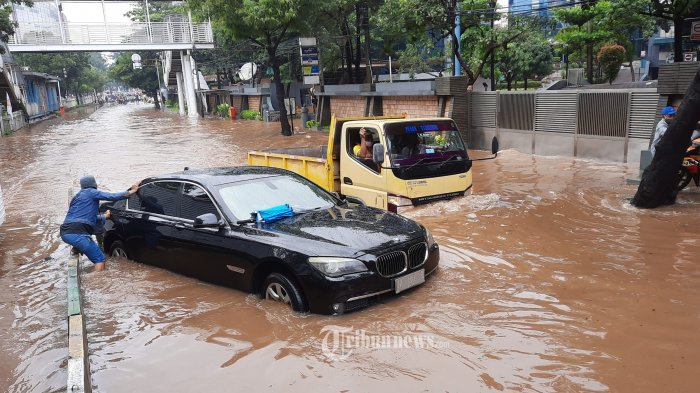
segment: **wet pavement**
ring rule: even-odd
[[[89,262],[82,266],[92,382],[97,392],[141,391],[158,392],[191,391],[367,392],[371,391],[674,392],[693,392],[700,377],[700,266],[697,256],[700,191],[694,187],[682,192],[676,205],[650,211],[633,209],[627,202],[636,189],[624,180],[637,169],[622,165],[564,158],[538,157],[505,150],[496,161],[475,162],[473,195],[412,209],[405,214],[428,226],[441,247],[441,267],[423,285],[364,310],[339,317],[294,314],[283,306],[250,295],[125,260],[111,260],[106,273],[89,273]],[[67,346],[65,272],[68,250],[60,241],[57,230],[80,175],[95,174],[101,188],[116,192],[147,176],[190,168],[244,164],[246,151],[254,148],[319,145],[325,143],[325,134],[311,133],[280,137],[277,125],[248,121],[190,119],[138,105],[104,107],[93,114],[70,113],[66,118],[49,120],[0,139],[0,183],[4,192],[8,220],[0,230],[0,391],[21,392],[65,391]]]

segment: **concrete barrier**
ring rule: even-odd
[[[82,312],[82,307],[80,287],[79,256],[70,254],[67,271],[68,275],[67,291],[68,327],[69,341],[68,339],[67,392],[92,392],[88,358],[87,353],[87,338],[85,328],[85,323]]]

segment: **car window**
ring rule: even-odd
[[[303,178],[294,176],[276,176],[235,183],[218,190],[224,203],[237,219],[247,219],[251,213],[277,206],[287,204],[296,212],[329,207],[335,205],[335,198],[313,183]]]
[[[202,214],[211,213],[219,217],[219,214],[213,202],[205,191],[200,187],[196,185],[188,183],[184,183],[183,192],[181,199],[181,205],[179,217],[191,220],[193,220]]]
[[[166,215],[171,216],[176,216],[176,209],[177,193],[181,182],[153,182],[140,187],[137,195],[130,197],[128,201],[128,205],[129,209]]]

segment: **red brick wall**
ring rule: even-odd
[[[364,116],[365,101],[366,101],[365,97],[350,97],[334,96],[330,98],[331,109],[331,113],[339,117],[360,116]]]
[[[260,112],[260,96],[248,96],[248,109]]]
[[[438,115],[438,97],[434,96],[405,96],[391,97],[383,96],[383,115],[398,115],[403,113],[407,113],[409,118],[424,117],[434,117]]]

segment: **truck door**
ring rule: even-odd
[[[361,144],[367,142],[380,143],[379,130],[373,126],[353,126],[343,127],[343,136],[341,146],[340,168],[341,194],[362,199],[366,205],[386,209],[387,205],[386,179],[385,172],[371,158],[372,147],[368,144],[363,150]],[[364,140],[360,132],[365,134]],[[368,154],[363,156],[363,152]]]

